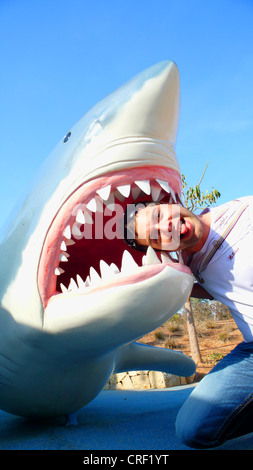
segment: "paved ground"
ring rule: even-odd
[[[175,419],[179,409],[191,390],[192,386],[190,386],[159,390],[123,391],[102,391],[96,399],[78,412],[78,426],[66,426],[63,417],[51,422],[34,422],[0,411],[0,450],[151,450],[191,450],[177,440],[174,429]],[[243,437],[233,440],[218,448],[220,450],[253,450],[253,433]]]

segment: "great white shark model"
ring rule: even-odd
[[[195,365],[191,358],[175,351],[145,346],[134,341],[156,328],[177,312],[191,293],[193,278],[188,268],[172,262],[165,254],[161,257],[150,248],[142,262],[142,255],[128,247],[116,229],[115,204],[124,210],[128,204],[145,199],[180,202],[181,181],[179,164],[174,150],[179,116],[179,79],[177,66],[172,61],[165,61],[146,70],[98,104],[70,130],[48,158],[15,217],[2,232],[0,251],[0,408],[10,413],[23,416],[55,416],[71,414],[91,401],[105,385],[111,373],[127,370],[159,370],[185,376],[191,375],[195,370]],[[107,224],[107,236],[103,232]]]

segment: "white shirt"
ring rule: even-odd
[[[186,258],[185,262],[190,268],[200,284],[216,299],[227,305],[239,329],[242,332],[245,342],[253,342],[253,196],[238,199],[217,207],[210,209],[211,215],[211,228],[207,239],[201,251],[197,252],[190,258]]]

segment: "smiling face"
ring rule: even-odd
[[[198,250],[203,239],[204,230],[202,220],[186,208],[175,204],[157,204],[148,206],[139,210],[136,215],[135,227],[136,233],[136,240],[138,244],[146,246],[151,246],[155,249],[168,251],[185,250],[189,252]]]

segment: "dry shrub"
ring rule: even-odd
[[[234,330],[233,326],[229,325],[225,325],[220,333],[218,337],[219,340],[223,342],[231,341],[233,339],[233,335],[231,334]]]
[[[184,328],[178,324],[176,324],[175,322],[167,325],[168,329],[168,330],[171,334],[182,335],[184,334]]]
[[[177,339],[173,337],[169,337],[165,344],[165,348],[172,349],[178,349],[182,348],[182,346],[178,341]]]
[[[165,340],[166,336],[161,330],[156,330],[154,333],[155,339],[162,341]]]

